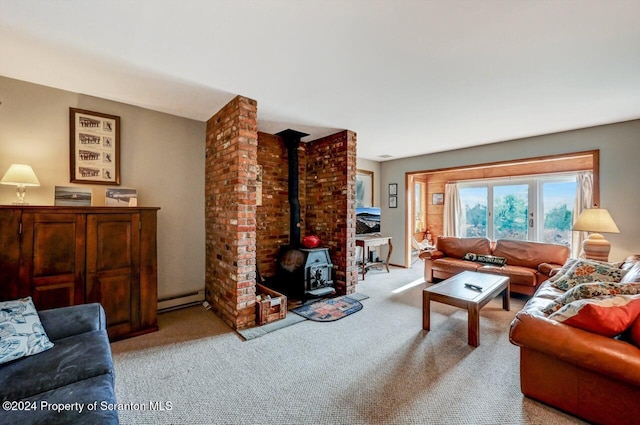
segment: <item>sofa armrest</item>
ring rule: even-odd
[[[98,303],[92,303],[39,311],[38,314],[42,324],[50,340],[54,341],[74,335],[97,330],[106,330],[106,316],[103,307]]]
[[[581,368],[600,373],[640,387],[640,349],[629,343],[582,330],[547,318],[544,314],[531,309],[525,309],[517,314],[511,325],[510,332],[510,341],[515,345],[527,348],[553,357]]]
[[[552,274],[556,274],[562,267],[562,265],[553,263],[548,263],[544,262],[538,265],[538,271],[543,274],[550,276],[552,276]]]
[[[442,258],[445,256],[443,252],[435,250],[430,250],[432,251],[428,251],[422,252],[419,256],[419,258],[423,260],[432,260],[440,258]]]

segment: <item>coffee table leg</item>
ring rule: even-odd
[[[504,292],[503,297],[503,309],[507,311],[510,311],[510,288],[508,284],[507,287]]]
[[[426,330],[430,330],[430,297],[429,292],[423,290],[423,329]]]
[[[479,347],[479,305],[474,303],[468,306],[468,344],[474,347]]]

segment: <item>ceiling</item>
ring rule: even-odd
[[[309,133],[308,141],[346,128],[358,133],[358,157],[380,161],[640,118],[640,0],[485,0],[481,1],[337,0],[140,0],[118,1],[90,0],[0,0],[0,75],[131,104],[198,120],[205,121],[238,94],[257,100],[259,130],[271,133],[290,128]]]

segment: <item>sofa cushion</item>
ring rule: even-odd
[[[491,241],[487,238],[469,238],[447,237],[439,237],[436,244],[436,250],[442,252],[446,256],[460,259],[463,258],[466,253],[471,252],[480,255],[491,255]]]
[[[640,284],[631,283],[625,284],[606,282],[594,282],[590,283],[585,283],[577,285],[554,300],[541,310],[546,314],[551,314],[557,311],[562,307],[576,300],[615,295],[633,295],[640,294]]]
[[[0,302],[0,364],[10,362],[28,356],[40,353],[53,347],[41,323],[40,319],[30,296],[22,299]]]
[[[36,356],[26,357],[14,362],[2,366],[2,372],[0,376],[0,399],[4,401],[21,399],[78,381],[104,374],[113,374],[113,366],[110,347],[106,331],[100,330],[81,334],[58,340],[53,348]]]
[[[475,271],[482,266],[482,264],[450,257],[445,257],[445,258],[433,260],[431,266],[432,270],[449,274],[456,274],[460,273],[464,271]]]
[[[501,267],[486,265],[481,267],[477,270],[478,272],[503,275],[508,276],[511,284],[516,284],[530,286],[535,286],[537,283],[537,277],[536,270],[524,267],[508,265]]]
[[[39,311],[38,311],[42,324],[50,339],[55,343],[56,340],[65,338],[74,335],[87,332],[106,329],[106,317],[103,307],[98,303],[90,303]]]
[[[588,260],[580,260],[575,262],[567,271],[552,281],[552,285],[564,290],[568,290],[581,283],[598,282],[619,282],[627,272],[617,267],[612,267],[602,263]]]
[[[108,374],[104,374],[80,381],[23,399],[23,404],[36,405],[38,409],[28,411],[20,410],[3,411],[0,423],[9,423],[13,425],[21,425],[44,424],[48,425],[67,424],[86,424],[117,425],[119,421],[113,382],[113,377]],[[55,406],[66,405],[70,409],[58,411],[46,406]],[[80,407],[84,408],[79,412]]]
[[[565,263],[570,254],[570,250],[567,246],[554,244],[526,241],[500,239],[496,241],[492,254],[506,258],[506,264],[537,269],[539,264],[544,262],[548,263],[563,264]]]
[[[575,327],[609,337],[613,337],[620,334],[625,330],[630,327],[640,314],[640,295],[626,296],[621,295],[612,297],[589,299],[583,299],[571,302],[549,316],[549,318],[566,324]]]

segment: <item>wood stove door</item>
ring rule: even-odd
[[[325,263],[323,264],[315,264],[308,267],[307,272],[306,281],[308,285],[307,291],[313,290],[327,286],[333,283],[331,279],[331,265]]]

